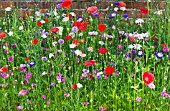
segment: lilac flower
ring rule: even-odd
[[[119,74],[119,72],[115,72],[115,75],[118,76]]]
[[[37,85],[34,83],[32,83],[31,86],[34,87]]]
[[[66,78],[63,77],[61,81],[64,83],[66,82]]]
[[[136,100],[137,102],[141,102],[142,98],[141,97],[137,97]]]
[[[61,4],[57,4],[56,7],[58,9],[62,8]]]
[[[99,79],[102,77],[99,75],[97,75],[96,78]]]
[[[13,57],[11,56],[9,56],[9,62],[13,62]]]
[[[19,106],[18,105],[17,110],[22,110],[23,108],[23,106]]]
[[[89,73],[89,70],[85,69],[83,69],[83,73],[87,73],[85,74]]]
[[[109,78],[106,76],[104,76],[104,79],[107,80]]]
[[[18,95],[21,96],[22,96],[26,95],[29,91],[30,90],[21,90]]]
[[[155,85],[152,83],[151,82],[148,86],[149,88],[154,89],[155,89]]]
[[[34,104],[34,102],[30,100],[28,100],[29,105],[30,104]]]
[[[138,60],[138,58],[134,58],[133,61],[133,62],[137,62]]]
[[[24,79],[24,83],[27,84],[28,84],[28,79]]]
[[[64,40],[63,39],[59,39],[58,42],[60,44],[64,44]]]
[[[76,58],[76,62],[79,63],[80,62],[80,58]]]
[[[70,94],[68,94],[65,92],[64,91],[64,96],[68,98],[69,96],[70,98]]]
[[[72,27],[72,32],[76,33],[78,30],[78,28],[76,27]]]
[[[53,82],[51,82],[50,86],[55,86],[55,83]]]
[[[45,99],[46,99],[46,95],[42,95],[42,98]]]
[[[47,57],[42,57],[41,59],[42,61],[46,61],[47,59]]]
[[[27,75],[26,73],[26,79],[32,78],[32,73],[28,73]]]

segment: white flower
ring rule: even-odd
[[[6,9],[5,7],[5,11],[11,11],[11,7],[7,7]]]
[[[38,16],[40,16],[41,13],[38,11],[37,11],[34,13]]]
[[[53,12],[55,17],[56,16],[58,15],[57,12]]]
[[[126,7],[120,7],[120,10],[125,11],[126,9]]]
[[[79,55],[83,53],[79,50],[76,50],[75,53],[77,55]]]
[[[73,12],[71,12],[69,13],[73,16],[75,16],[77,15]]]
[[[139,50],[142,46],[139,44],[134,44],[134,48]]]
[[[52,42],[52,45],[55,46],[56,46],[57,42]]]
[[[149,88],[154,89],[155,89],[155,85],[152,83],[151,82],[148,86]]]
[[[47,74],[48,73],[44,71],[42,74],[42,76]]]
[[[54,54],[50,53],[49,55],[49,59],[50,58],[54,57]]]
[[[112,27],[113,30],[117,28],[116,27],[114,24]]]
[[[102,75],[104,73],[102,72],[98,72],[97,75],[98,77],[98,75]]]
[[[14,35],[13,34],[13,32],[11,31],[7,34],[10,36]]]
[[[42,34],[41,37],[46,38],[47,38],[46,34]]]
[[[83,36],[83,33],[79,33],[79,36]]]
[[[40,21],[42,24],[46,22],[43,20]]]
[[[21,26],[20,25],[19,30],[23,30],[23,26]]]
[[[56,27],[60,30],[58,31],[59,35],[62,35],[63,29],[63,27]]]
[[[118,7],[116,7],[115,6],[114,11],[118,11]]]
[[[78,83],[77,86],[78,88],[82,88],[82,84]]]
[[[68,34],[73,38],[75,37],[75,33],[71,32],[71,33]]]
[[[77,46],[74,44],[70,44],[70,46],[69,44],[70,48],[75,48]]]
[[[100,45],[104,45],[104,42],[100,41],[99,42]]]
[[[137,24],[140,24],[144,22],[144,20],[139,18],[140,19],[135,20],[136,25]]]
[[[93,52],[93,48],[92,47],[88,47],[88,51],[91,52]]]
[[[162,13],[162,11],[155,11],[154,14],[161,15]]]
[[[130,45],[127,47],[131,49],[135,47],[131,44],[132,45]]]
[[[80,56],[82,57],[86,57],[86,54],[81,53]]]
[[[67,22],[69,19],[69,17],[64,17],[62,20],[62,22]]]

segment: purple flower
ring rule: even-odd
[[[137,62],[138,60],[138,58],[134,58],[133,61],[133,62]]]
[[[141,102],[142,98],[141,97],[137,97],[136,100],[137,102]]]
[[[120,52],[116,52],[117,55],[120,55]]]
[[[17,110],[22,110],[23,108],[23,106],[19,106],[18,105]]]
[[[128,14],[123,14],[122,17],[126,19],[127,17],[128,19]]]
[[[13,62],[13,57],[11,56],[9,56],[9,62]]]
[[[96,78],[99,79],[102,77],[99,75],[97,75]]]
[[[57,4],[56,7],[58,9],[62,8],[61,4]]]
[[[28,73],[27,75],[26,73],[26,79],[32,78],[32,73]]]
[[[115,2],[114,1],[115,5],[119,6],[119,2]]]
[[[115,72],[115,75],[118,76],[119,74],[119,72]]]
[[[17,44],[12,44],[10,45],[14,48],[16,48]]]
[[[63,39],[59,39],[58,42],[60,44],[64,44],[64,40]]]

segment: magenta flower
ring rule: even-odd
[[[34,87],[37,85],[34,83],[32,83],[31,86]]]
[[[21,90],[18,95],[21,96],[22,96],[26,95],[29,91],[30,90]]]
[[[84,102],[84,105],[88,105],[90,103],[88,102]]]
[[[163,47],[163,52],[168,52],[169,50],[169,48],[165,47]]]
[[[17,110],[22,110],[23,108],[23,106],[19,106],[18,105]]]
[[[46,95],[42,95],[42,98],[45,99],[46,99]]]
[[[45,103],[48,105],[51,103],[48,101]]]
[[[0,75],[2,78],[8,78],[10,76],[7,74],[3,73],[1,74]]]
[[[13,62],[13,57],[11,56],[9,56],[9,62]]]
[[[99,108],[100,111],[104,111],[104,108],[102,107]]]
[[[119,50],[122,50],[122,47],[119,43],[117,47]]]
[[[32,73],[28,73],[27,75],[26,73],[26,79],[32,78]]]

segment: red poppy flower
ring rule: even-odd
[[[136,37],[130,36],[129,38],[131,42],[135,42],[136,41]]]
[[[42,26],[42,23],[39,21],[37,21],[36,24],[38,26]]]
[[[144,72],[143,75],[143,77],[142,77],[145,84],[147,85],[153,82],[154,80],[154,75],[153,74],[148,72]]]
[[[92,74],[88,74],[88,75],[91,80],[93,79],[93,75]]]
[[[1,71],[4,72],[8,72],[8,68],[5,66],[1,68]]]
[[[81,25],[81,23],[76,21],[73,23],[73,27],[74,26],[80,27]]]
[[[0,39],[5,38],[6,38],[7,35],[3,32],[0,32]]]
[[[82,22],[80,26],[78,27],[81,31],[85,31],[87,29],[88,25],[88,23],[86,22]]]
[[[72,87],[75,91],[77,88],[77,84],[73,84]]]
[[[26,61],[27,63],[30,59],[30,57],[27,57],[23,59]]]
[[[101,33],[102,32],[106,29],[106,25],[104,24],[100,24],[98,25],[98,29]]]
[[[74,45],[79,46],[79,40],[75,39],[77,40],[73,40],[72,43],[72,44],[76,44]]]
[[[32,42],[34,45],[38,44],[38,39],[36,38],[35,37],[32,41]]]
[[[62,7],[65,8],[69,8],[73,5],[71,1],[72,0],[66,0],[62,3]]]
[[[66,17],[70,17],[68,18],[71,19],[74,17],[70,14],[66,14]]]
[[[106,75],[110,75],[114,73],[114,68],[110,66],[109,66],[105,68],[104,72]]]
[[[95,13],[99,10],[98,9],[96,6],[90,6],[92,7],[88,7],[87,12],[88,10],[88,13],[94,14]]]
[[[140,11],[142,14],[147,15],[148,13],[148,9],[146,8],[141,8]]]
[[[44,18],[44,21],[47,22],[49,21],[49,18]]]
[[[122,2],[119,2],[119,6],[122,7],[126,7],[126,3]]]
[[[91,66],[91,63],[89,61],[85,61],[84,64],[84,66]]]
[[[57,28],[51,28],[50,31],[54,33],[58,32],[60,30]]]
[[[72,37],[69,35],[68,35],[64,37],[66,41],[70,40]]]
[[[165,47],[167,47],[166,44],[162,44],[163,49]]]
[[[47,12],[47,9],[40,9],[39,12],[43,13]]]
[[[92,65],[96,65],[94,64],[98,61],[94,60],[90,60],[90,64]]]
[[[109,51],[105,48],[100,48],[98,51],[98,53],[103,54],[107,53]]]

